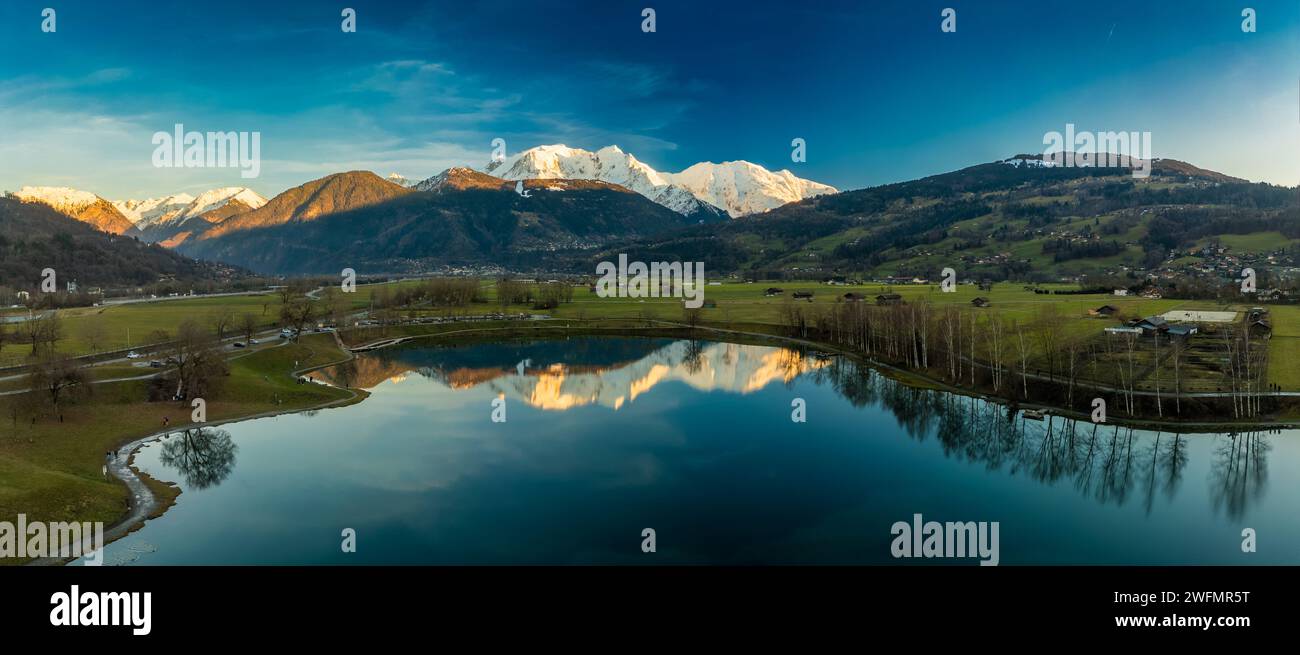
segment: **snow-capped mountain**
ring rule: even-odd
[[[175,219],[179,224],[221,208],[233,202],[240,202],[249,209],[256,209],[266,204],[267,199],[252,190],[245,187],[227,187],[210,190],[201,194],[183,211]]]
[[[116,201],[112,204],[134,224],[142,230],[163,225],[181,225],[193,218],[223,207],[236,200],[249,209],[255,209],[265,204],[266,199],[250,189],[243,187],[226,187],[206,191],[197,197],[184,193],[144,200],[128,200]]]
[[[719,208],[732,217],[764,211],[787,203],[822,194],[836,192],[834,188],[799,178],[787,171],[771,172],[760,166],[746,162],[699,163],[678,174],[659,172],[613,145],[594,152],[560,145],[549,145],[532,148],[487,165],[483,171],[508,180],[539,178],[594,179],[621,185],[642,194],[657,203],[688,216],[700,211],[716,212]]]
[[[42,202],[62,212],[74,212],[85,208],[102,199],[93,193],[67,187],[25,186],[10,195],[26,201],[33,201]]]
[[[414,187],[419,183],[397,173],[391,173],[385,178],[386,180],[407,188]]]
[[[155,224],[170,221],[174,216],[182,211],[194,201],[194,197],[188,194],[182,193],[174,195],[143,200],[126,200],[114,201],[113,205],[129,220],[141,230]]]
[[[182,241],[195,231],[202,231],[209,224],[219,222],[230,216],[256,209],[266,204],[267,200],[259,194],[245,187],[223,187],[201,193],[197,197],[184,193],[144,200],[127,200],[117,201],[112,204],[141,231],[141,239],[150,242],[160,242],[169,247],[174,246],[178,235]],[[194,218],[204,219],[197,224],[190,223]]]
[[[733,218],[762,212],[810,197],[838,192],[834,187],[799,178],[787,170],[772,172],[759,165],[744,161],[732,161],[719,164],[708,162],[698,163],[679,173],[665,176],[672,182],[685,188],[698,198],[726,210]]]
[[[137,233],[133,224],[113,204],[93,193],[65,187],[24,186],[16,192],[8,194],[25,202],[38,202],[48,205],[57,211],[102,230],[114,234]]]
[[[622,186],[638,193],[661,205],[686,216],[706,221],[716,220],[722,217],[722,210],[694,196],[690,191],[673,183],[662,174],[615,146],[608,146],[595,152],[559,145],[550,145],[531,148],[499,161],[493,161],[482,169],[486,173],[511,181],[530,179],[584,179],[604,181]]]

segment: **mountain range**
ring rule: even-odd
[[[1129,167],[1069,167],[1044,164],[1041,155],[1021,155],[915,180],[815,197],[776,208],[758,218],[690,228],[651,239],[629,240],[587,255],[580,269],[621,253],[640,261],[703,261],[712,271],[746,271],[809,277],[936,278],[944,267],[952,267],[968,278],[1039,280],[1045,281],[1091,277],[1141,278],[1148,273],[1175,279],[1239,277],[1243,261],[1257,261],[1261,267],[1294,269],[1300,261],[1300,189],[1246,181],[1172,159],[1153,159],[1149,178],[1134,178]]]
[[[697,223],[621,186],[595,180],[523,180],[512,182],[465,168],[454,168],[421,183],[419,190],[407,189],[368,172],[358,171],[333,175],[284,192],[259,209],[227,220],[178,246],[178,251],[192,257],[224,261],[267,273],[337,273],[343,269],[418,272],[444,266],[541,266],[553,252],[589,250],[622,239],[654,236]]]
[[[615,146],[593,152],[556,145],[533,148],[476,169],[456,167],[416,183],[396,173],[385,178],[364,170],[333,174],[284,191],[268,201],[240,186],[139,201],[109,202],[92,193],[65,188],[25,187],[11,196],[28,204],[41,203],[106,232],[160,243],[190,257],[223,262],[270,274],[331,273],[350,267],[360,271],[418,273],[457,267],[590,272],[594,263],[623,252],[643,261],[702,261],[715,272],[778,271],[804,276],[842,273],[931,276],[946,265],[995,279],[1040,276],[1052,279],[1193,265],[1213,268],[1194,249],[1300,249],[1300,191],[1245,181],[1175,160],[1153,160],[1149,179],[1133,179],[1130,169],[1062,166],[1039,155],[1021,155],[907,182],[845,192],[745,162],[700,163],[678,173],[659,173]]]
[[[786,170],[774,173],[750,162],[698,163],[677,174],[659,172],[614,145],[593,152],[560,145],[551,145],[532,148],[486,165],[482,171],[507,180],[536,179],[590,179],[614,183],[640,193],[655,202],[693,219],[710,222],[720,209],[732,218],[762,212],[784,204],[837,191],[833,187],[801,179]]]
[[[247,274],[229,265],[196,261],[156,244],[148,244],[130,236],[102,231],[95,225],[72,217],[41,202],[24,201],[16,197],[0,197],[0,285],[14,289],[34,289],[42,278],[42,271],[47,268],[55,269],[58,288],[65,291],[68,282],[76,282],[83,291],[90,287],[142,286],[162,280],[173,280],[178,282],[227,281]]]
[[[265,198],[250,189],[243,187],[224,187],[202,193],[197,197],[184,193],[141,201],[133,200],[119,201],[112,203],[141,233],[142,240],[161,243],[167,247],[174,247],[196,232],[202,232],[209,225],[222,222],[227,218],[259,208],[267,202]]]
[[[8,195],[23,202],[45,204],[61,213],[108,233],[132,236],[139,236],[139,231],[131,221],[112,203],[92,193],[66,187],[26,186]]]

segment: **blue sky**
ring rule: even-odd
[[[919,177],[1026,152],[1042,152],[1043,135],[1073,122],[1080,131],[1151,131],[1155,156],[1172,157],[1250,179],[1290,185],[1300,184],[1300,0],[1161,0],[1150,2],[1099,0],[809,2],[620,0],[521,2],[429,1],[88,2],[6,0],[0,7],[0,190],[40,184],[74,186],[117,200],[243,184],[267,195],[336,171],[363,169],[423,179],[449,166],[486,164],[494,137],[505,138],[509,152],[552,142],[593,149],[614,143],[660,170],[678,171],[696,162],[742,159],[848,189]],[[262,132],[262,176],[244,181],[235,169],[158,169],[151,166],[152,134],[180,123],[190,129]],[[348,35],[339,30],[343,6],[357,9],[358,31]],[[808,162],[790,162],[790,140],[807,139]],[[941,9],[957,10],[957,33],[940,33]],[[1242,33],[1241,9],[1257,9],[1258,32]],[[41,33],[41,9],[57,10],[57,33]],[[656,8],[657,32],[641,32],[641,10]]]

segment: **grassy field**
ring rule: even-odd
[[[269,292],[261,294],[165,299],[155,301],[58,310],[64,338],[58,344],[59,351],[76,356],[94,354],[88,337],[93,330],[101,334],[98,352],[114,351],[151,343],[155,332],[161,330],[171,334],[182,321],[191,318],[206,322],[222,308],[230,308],[237,320],[245,314],[253,314],[263,328],[275,327],[279,315],[280,298],[277,293]],[[418,284],[415,280],[381,285],[359,285],[355,293],[347,296],[353,310],[360,310],[368,305],[372,293],[385,286],[390,292],[400,287]],[[0,367],[22,364],[30,356],[30,346],[7,342],[0,352]]]

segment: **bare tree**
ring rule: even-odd
[[[1035,333],[1042,355],[1046,358],[1050,380],[1056,381],[1056,366],[1058,347],[1061,339],[1063,326],[1063,319],[1057,310],[1054,304],[1049,303],[1039,307],[1035,326]]]
[[[52,310],[47,313],[35,316],[20,325],[21,334],[24,340],[31,344],[31,355],[38,356],[42,348],[55,349],[57,342],[63,338],[62,325],[56,311]]]
[[[228,370],[226,363],[220,352],[218,343],[210,332],[193,319],[187,319],[178,326],[176,338],[170,343],[168,361],[177,375],[178,381],[176,396],[183,399],[203,396],[213,391],[224,377]]]
[[[317,307],[316,302],[310,298],[303,296],[294,299],[281,307],[281,321],[283,325],[292,329],[293,333],[293,340],[297,342],[306,325],[316,319]],[[391,313],[386,308],[383,316],[384,321],[391,320]]]
[[[685,323],[693,330],[698,327],[702,320],[702,308],[685,308],[683,311]]]
[[[209,319],[218,340],[224,340],[226,336],[227,331],[233,327],[235,322],[235,317],[233,309],[228,306],[222,306],[211,314]]]
[[[251,313],[245,313],[239,318],[238,328],[244,336],[246,342],[251,341],[258,328],[258,320],[257,316]]]
[[[1181,397],[1182,393],[1180,364],[1187,347],[1186,338],[1174,340],[1171,350],[1175,381],[1175,393],[1176,413],[1181,415]]]
[[[90,320],[83,328],[81,332],[82,339],[86,342],[92,352],[97,353],[101,350],[107,340],[107,336],[105,328],[102,322],[98,320]]]
[[[1017,334],[1017,338],[1019,357],[1019,366],[1022,379],[1023,396],[1028,399],[1027,382],[1028,351],[1023,328],[1013,321],[1013,328]]]
[[[61,400],[66,399],[72,389],[90,391],[86,375],[73,359],[65,355],[59,355],[51,350],[45,350],[29,375],[30,388],[36,394],[47,394],[55,413],[58,414]]]

